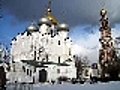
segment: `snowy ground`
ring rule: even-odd
[[[36,86],[35,85],[34,90],[120,90],[120,82],[109,82],[111,83],[107,83],[93,84],[66,84],[58,85],[60,84],[56,85],[48,85]]]
[[[61,84],[57,84],[53,85],[47,84],[42,84],[44,85],[39,84],[33,85],[33,89],[31,88],[32,89],[27,88],[21,89],[17,89],[13,88],[15,89],[8,87],[7,90],[120,90],[120,82],[108,82],[110,83],[105,83],[91,84],[87,83],[85,84],[67,84],[69,83]]]

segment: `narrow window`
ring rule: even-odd
[[[53,35],[53,30],[50,30],[50,34]]]
[[[15,65],[13,65],[13,72],[17,71],[15,69]]]
[[[71,56],[71,49],[69,47],[69,56]]]
[[[60,55],[58,58],[58,63],[60,63]]]
[[[30,76],[32,76],[32,70],[30,70]]]
[[[58,45],[60,45],[60,39],[58,42]]]
[[[39,57],[37,57],[37,60],[39,60]]]
[[[60,73],[60,69],[57,69],[57,73],[59,74]]]
[[[29,69],[27,69],[27,75],[29,75]]]
[[[23,71],[25,72],[25,68],[26,67],[22,66]]]

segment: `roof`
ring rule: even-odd
[[[28,63],[26,64],[36,67],[46,67],[48,66],[44,66],[43,64],[41,64],[38,62],[34,60],[20,60],[24,63]]]
[[[20,60],[24,63],[26,63],[32,66],[37,67],[45,67],[47,66],[43,66],[47,64],[48,65],[53,65],[64,66],[68,66],[70,65],[65,63],[61,63],[49,62],[40,62],[33,60]]]

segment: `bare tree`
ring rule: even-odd
[[[77,71],[76,75],[78,80],[80,77],[81,74],[82,76],[82,73],[85,67],[89,66],[90,61],[88,60],[87,56],[84,56],[84,57],[76,55],[74,58],[75,58],[75,66],[77,70]]]
[[[8,48],[1,43],[0,44],[0,61],[5,62],[9,62],[10,57],[10,53]]]

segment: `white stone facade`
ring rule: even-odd
[[[41,61],[45,59],[46,61],[45,57],[46,58],[45,56],[46,54],[48,55],[48,59],[49,61],[58,62],[58,59],[60,59],[60,62],[64,62],[64,60],[66,60],[70,57],[72,57],[71,50],[72,45],[72,41],[68,38],[67,33],[69,32],[63,31],[59,31],[56,35],[52,37],[51,34],[48,33],[51,28],[44,24],[39,27],[39,31],[37,32],[32,32],[31,35],[27,36],[27,30],[23,35],[19,34],[16,38],[16,41],[15,38],[12,42],[11,53],[13,57],[15,62],[19,62],[21,60],[33,60],[35,56],[34,53],[35,50],[36,52],[36,59],[37,61]],[[64,34],[64,37],[61,35]],[[40,52],[41,50],[41,54]]]
[[[69,78],[76,78],[76,70],[75,63],[72,52],[72,41],[68,36],[68,31],[66,26],[65,25],[67,24],[63,24],[61,28],[60,27],[58,28],[59,25],[55,25],[51,23],[51,26],[47,24],[46,25],[47,21],[44,23],[45,22],[41,22],[42,24],[38,26],[33,26],[35,24],[31,23],[30,25],[26,30],[24,33],[18,34],[13,40],[12,38],[11,47],[11,56],[12,54],[11,62],[14,61],[14,66],[12,63],[11,66],[11,73],[7,73],[10,75],[6,76],[11,80],[9,81],[15,82],[16,80],[19,82],[24,82],[24,80],[27,82],[27,79],[29,79],[28,82],[30,82],[34,77],[35,83],[38,83],[39,81],[39,71],[44,68],[47,72],[47,81],[52,81],[52,80],[56,81],[60,76],[63,76]],[[22,60],[29,61],[34,61],[39,63],[44,62],[52,62],[57,64],[46,64],[43,66],[49,66],[46,68],[42,67],[38,67],[34,68],[34,67],[27,64],[22,63]],[[31,70],[32,75],[26,71],[23,70],[22,66],[25,66],[25,70],[29,69],[29,71]],[[13,76],[14,78],[14,80],[9,77],[11,74],[12,76],[14,72],[15,75],[17,75],[20,77]],[[70,66],[61,65],[57,65],[61,63],[65,64],[64,63],[69,65]],[[27,78],[22,80],[22,78],[26,77]],[[58,70],[59,68],[60,72],[58,74]],[[70,62],[66,60],[71,60]],[[35,68],[37,70],[34,72]],[[21,73],[19,76],[18,73]],[[14,67],[15,71],[13,69]],[[20,80],[18,80],[19,78]],[[38,27],[38,30],[37,28]]]

